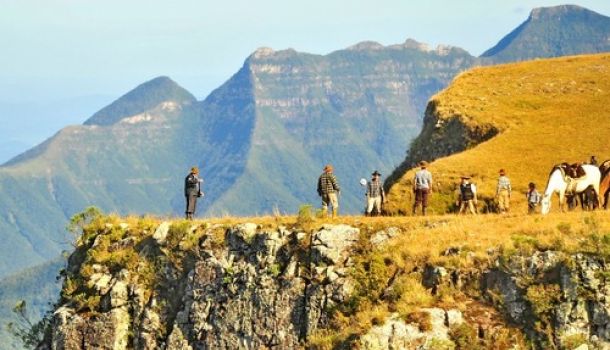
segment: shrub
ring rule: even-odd
[[[561,340],[561,344],[563,348],[568,349],[575,349],[580,346],[584,344],[588,345],[588,339],[586,335],[584,334],[571,334],[573,335],[566,336],[562,339]]]
[[[477,330],[467,323],[463,323],[450,329],[449,335],[455,344],[457,350],[477,350],[481,348],[478,344],[478,337]]]
[[[305,204],[307,205],[302,205],[299,207],[297,219],[297,225],[302,227],[303,226],[310,224],[314,221],[313,206],[310,204]]]
[[[548,321],[553,310],[559,301],[561,296],[561,291],[559,285],[555,284],[535,284],[528,287],[526,294],[526,298],[530,303],[535,314],[543,321]]]

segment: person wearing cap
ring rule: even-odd
[[[428,197],[432,190],[432,177],[431,173],[427,169],[428,162],[422,160],[419,164],[421,169],[417,171],[414,177],[413,186],[413,190],[415,194],[415,201],[413,205],[412,214],[415,215],[418,206],[421,205],[422,209],[422,215],[427,215]]]
[[[476,185],[470,182],[470,176],[461,176],[461,182],[459,188],[459,201],[455,204],[459,206],[459,214],[464,214],[467,208],[471,212],[469,213],[476,215],[477,213],[476,207],[477,203],[477,190]]]
[[[328,209],[329,203],[332,207],[332,217],[337,217],[339,204],[338,201],[338,196],[340,189],[338,182],[335,175],[333,173],[333,168],[330,164],[325,166],[323,173],[320,176],[318,182],[317,191],[322,200],[322,208],[325,214],[328,216]]]
[[[372,178],[369,183],[368,181],[366,195],[367,201],[366,216],[372,216],[374,207],[376,210],[376,215],[381,214],[381,209],[382,203],[385,203],[386,201],[385,193],[380,178],[381,174],[376,170],[372,174]]]
[[[598,162],[595,155],[592,155],[590,158],[589,164],[593,165],[598,166]]]
[[[504,169],[500,169],[499,174],[500,176],[498,180],[497,188],[496,193],[496,197],[498,201],[498,206],[500,213],[504,213],[509,211],[511,194],[512,190],[510,179],[506,176],[506,172]]]
[[[197,198],[202,197],[203,193],[201,190],[201,185],[203,181],[199,176],[199,169],[196,167],[192,167],[190,172],[185,179],[184,192],[186,199],[186,209],[185,213],[188,220],[192,220],[196,210],[196,206]]]

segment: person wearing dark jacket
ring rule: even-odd
[[[477,192],[476,185],[470,182],[470,176],[461,176],[461,183],[459,187],[459,195],[458,200],[455,204],[459,206],[459,214],[465,214],[467,209],[473,215],[477,214],[477,208],[476,210],[477,200]]]
[[[201,185],[203,180],[199,178],[199,171],[197,167],[193,167],[190,172],[185,179],[184,192],[186,200],[186,219],[192,220],[196,210],[196,206],[197,198],[203,196],[203,192],[201,190]]]

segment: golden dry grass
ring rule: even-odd
[[[436,160],[429,167],[434,177],[436,194],[431,199],[432,209],[438,213],[446,212],[451,194],[461,175],[472,175],[482,197],[493,198],[500,168],[506,169],[512,182],[514,191],[512,201],[517,211],[526,211],[525,196],[528,182],[535,182],[540,192],[544,190],[548,175],[553,165],[562,162],[584,162],[592,155],[597,155],[600,161],[610,158],[610,108],[610,54],[601,54],[532,61],[490,67],[476,68],[459,75],[448,88],[432,98],[438,103],[437,111],[442,120],[458,116],[461,122],[469,126],[491,124],[501,131],[497,136],[466,151]],[[389,211],[393,213],[402,212],[410,213],[410,207],[413,200],[411,189],[414,172],[410,170],[393,185],[388,196],[390,200]]]

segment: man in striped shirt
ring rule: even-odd
[[[505,169],[500,169],[499,173],[500,177],[499,176],[497,187],[496,196],[498,200],[498,206],[500,213],[504,213],[509,211],[510,204],[510,200],[512,189],[510,179],[506,175]]]
[[[381,207],[385,200],[385,194],[380,178],[381,174],[377,171],[374,171],[372,175],[372,179],[367,185],[367,189],[366,193],[367,201],[366,215],[371,217],[374,207],[376,210],[377,215],[381,214]]]
[[[323,174],[319,178],[318,182],[317,191],[322,200],[322,208],[325,214],[328,216],[328,205],[330,204],[332,207],[332,214],[333,218],[337,216],[338,212],[338,196],[340,189],[338,182],[333,172],[333,168],[330,164],[325,166]]]

